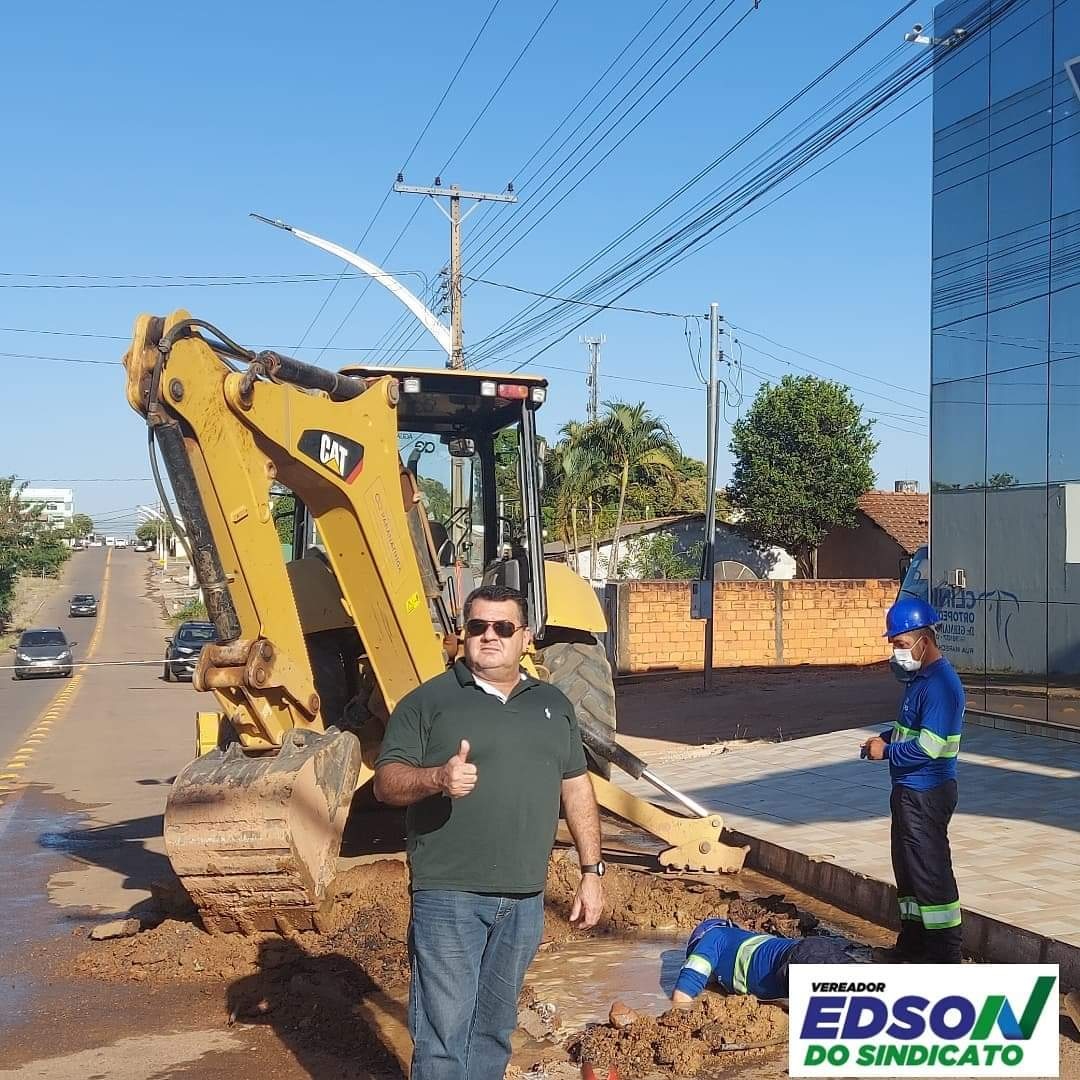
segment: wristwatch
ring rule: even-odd
[[[603,877],[606,871],[606,864],[602,861],[592,864],[581,864],[580,869],[581,875],[590,874],[594,874],[599,877]]]

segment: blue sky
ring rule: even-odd
[[[456,5],[290,4],[269,1],[167,8],[133,4],[22,6],[6,14],[0,90],[7,105],[0,201],[5,218],[0,273],[0,353],[118,361],[124,340],[21,332],[54,331],[126,337],[137,313],[185,307],[248,344],[297,345],[332,287],[328,280],[202,288],[214,275],[336,275],[335,260],[247,217],[252,209],[355,246],[491,6],[491,0]],[[713,299],[730,322],[861,374],[857,378],[743,333],[743,343],[886,397],[856,396],[880,413],[879,484],[927,476],[930,113],[925,103],[789,196],[624,298],[621,304],[702,314]],[[760,0],[760,7],[546,220],[484,275],[492,280],[545,292],[745,132],[894,9],[900,2]],[[4,408],[0,425],[0,471],[38,480],[75,481],[77,508],[118,524],[154,494],[148,476],[142,425],[123,400],[121,369],[0,355]],[[543,188],[522,183],[520,167],[611,61],[634,55],[625,45],[657,7],[657,0],[559,1],[517,67],[444,173],[444,183],[497,192],[513,177],[523,201],[499,214],[524,214]],[[605,311],[538,358],[554,387],[540,420],[546,434],[585,411],[583,333],[606,335],[601,372],[603,398],[644,399],[671,424],[689,454],[704,456],[704,399],[696,384],[682,321]],[[410,183],[430,184],[549,7],[502,1],[405,172]],[[334,366],[381,342],[400,310],[383,290],[371,287],[333,338],[363,285],[349,278],[332,295],[298,355]],[[446,263],[446,220],[426,201],[385,265],[417,289]],[[725,4],[693,0],[662,43],[699,44],[612,137],[616,137],[753,2],[738,0],[707,34],[701,31]],[[876,60],[895,52],[911,22],[929,22],[930,4],[912,8],[787,122],[751,145],[758,152]],[[466,349],[518,310],[528,297],[477,283],[466,294]],[[417,206],[415,197],[391,194],[361,250],[379,263]],[[791,368],[746,347],[744,363],[775,379]],[[468,274],[470,237],[492,227],[483,209],[464,225]],[[661,73],[644,62],[611,99]],[[181,287],[148,287],[139,275],[191,276]],[[658,30],[686,1],[670,0],[651,27]],[[412,362],[441,364],[438,351],[413,351]],[[748,370],[743,376],[744,406],[760,383]],[[729,176],[749,154],[720,168],[716,180]],[[700,11],[704,15],[690,33],[678,33]],[[619,62],[590,105],[621,72]]]

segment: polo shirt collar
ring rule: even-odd
[[[475,687],[482,692],[481,688],[477,686],[475,677],[464,661],[459,659],[453,664],[453,670],[461,687],[470,686]],[[519,669],[520,673],[523,677],[511,692],[507,700],[515,695],[523,689],[533,684],[537,681],[530,676],[523,670]]]

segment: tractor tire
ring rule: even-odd
[[[616,713],[615,694],[611,669],[604,647],[597,643],[569,642],[555,642],[538,653],[537,659],[548,674],[550,682],[563,692],[574,706],[577,715],[606,726],[614,731],[616,727]],[[610,778],[611,763],[596,757],[586,749],[590,770],[606,778]]]

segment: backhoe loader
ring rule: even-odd
[[[606,630],[602,608],[589,584],[564,565],[544,562],[541,523],[542,456],[535,419],[548,391],[544,378],[464,370],[354,367],[333,373],[272,351],[249,351],[207,323],[179,310],[167,317],[139,316],[125,361],[127,401],[147,420],[152,468],[171,516],[157,460],[164,461],[189,554],[217,638],[201,652],[193,688],[213,693],[218,708],[197,713],[197,756],[175,780],[165,812],[165,842],[170,861],[211,931],[296,930],[320,925],[353,797],[369,784],[388,714],[407,692],[445,669],[460,652],[462,600],[476,584],[498,582],[525,592],[536,646],[523,663],[564,690],[576,707],[600,806],[664,840],[663,866],[730,871],[740,869],[746,852],[721,841],[722,820],[675,792],[695,816],[675,814],[630,795],[603,775],[612,763],[671,792],[614,739],[615,701],[610,665],[596,636]],[[289,513],[292,544],[282,545],[278,525]]]

